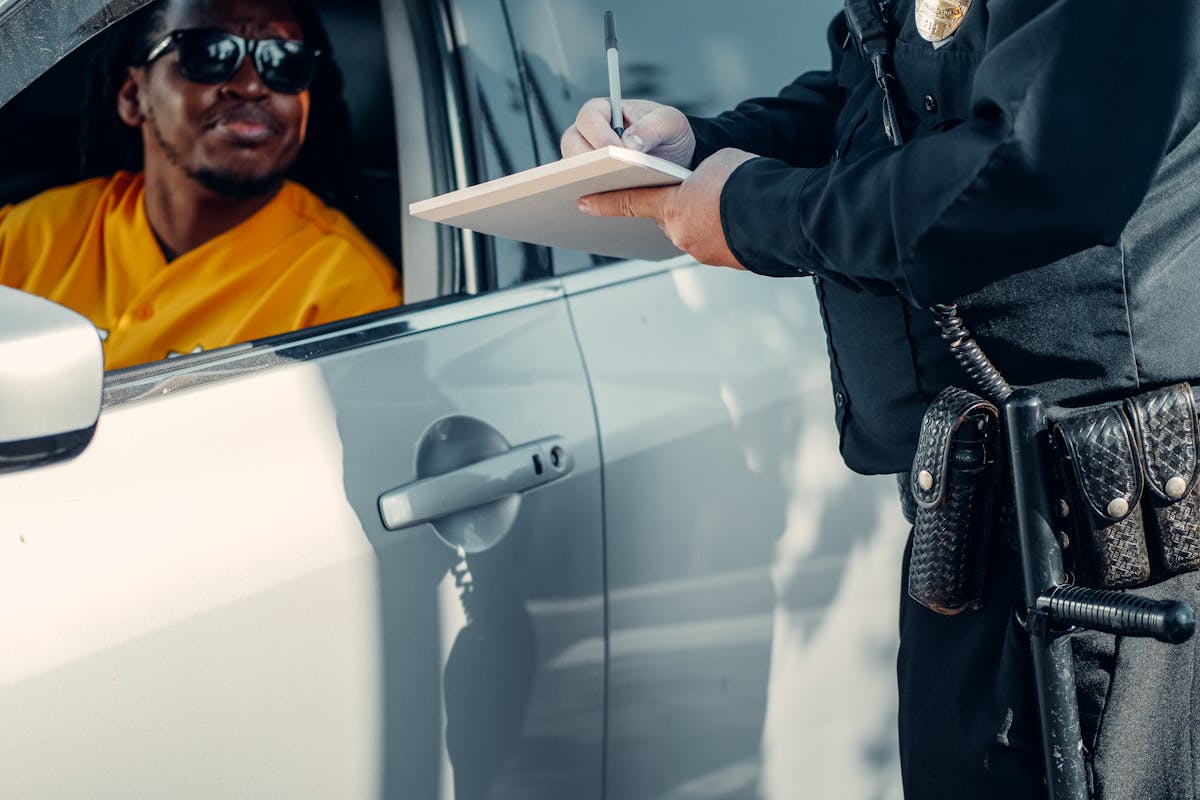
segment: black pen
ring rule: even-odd
[[[618,56],[617,42],[613,12],[609,10],[604,14],[608,73],[609,91],[612,125],[619,138],[623,133],[623,115],[621,109],[621,95]]]

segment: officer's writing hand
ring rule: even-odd
[[[745,151],[727,148],[719,151],[701,163],[685,181],[675,186],[623,190],[585,196],[579,202],[580,211],[597,216],[624,216],[652,218],[676,246],[704,264],[745,269],[729,249],[720,220],[720,195],[727,179],[736,167],[755,156]]]
[[[676,108],[645,100],[631,99],[622,101],[622,113],[626,124],[623,136],[618,138],[611,124],[611,108],[608,98],[593,98],[582,106],[573,125],[564,132],[560,145],[562,155],[566,157],[611,145],[621,146],[651,154],[685,167],[689,166],[695,149],[695,137],[685,116]]]

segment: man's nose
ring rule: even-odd
[[[228,95],[242,99],[258,99],[266,96],[269,90],[259,73],[252,53],[247,53],[241,64],[235,72],[222,86],[222,91]]]

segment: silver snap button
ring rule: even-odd
[[[1116,518],[1124,517],[1129,511],[1130,507],[1128,501],[1123,498],[1115,498],[1107,505],[1107,513],[1109,517]]]
[[[1167,495],[1172,499],[1179,499],[1185,494],[1187,487],[1185,479],[1181,476],[1174,476],[1167,481],[1165,488]]]
[[[918,484],[922,490],[928,491],[934,486],[934,479],[931,473],[927,470],[921,470],[918,475]]]

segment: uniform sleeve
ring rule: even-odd
[[[843,51],[842,45],[847,31],[842,14],[838,14],[830,26],[828,35],[833,61],[832,70],[806,73],[782,90],[777,97],[761,98],[743,102],[733,110],[711,119],[689,118],[697,143],[692,167],[721,148],[732,147],[778,159],[791,166],[816,166],[828,162],[834,147],[834,126],[843,101],[843,92],[836,79]]]
[[[779,275],[810,271],[867,285],[882,280],[919,306],[948,302],[1012,273],[1039,266],[1097,244],[1113,244],[1145,195],[1164,154],[1185,137],[1197,123],[1197,62],[1200,46],[1194,2],[1171,2],[1148,5],[1119,0],[991,0],[986,51],[975,74],[970,119],[950,130],[916,139],[899,148],[881,149],[852,162],[835,161],[817,168],[796,168],[780,160],[760,158],[745,163],[729,178],[721,198],[722,221],[732,252],[752,270]]]

